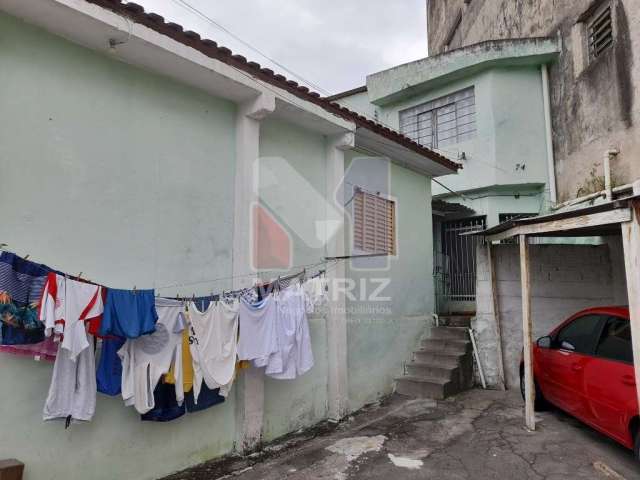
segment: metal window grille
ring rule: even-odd
[[[592,20],[588,24],[587,30],[588,34],[588,48],[590,61],[595,59],[613,45],[613,28],[611,10],[611,5],[607,5],[606,7],[600,10],[594,15]]]
[[[354,198],[354,220],[353,235],[355,248],[368,253],[385,253],[391,255],[395,254],[396,235],[395,222],[395,202],[385,198],[362,191],[356,191]]]
[[[474,88],[471,87],[417,106],[404,110],[400,112],[400,132],[417,142],[430,148],[443,147],[461,142],[474,137],[476,133],[475,98]]]
[[[442,250],[443,261],[447,263],[443,270],[446,274],[444,289],[444,294],[449,300],[458,301],[475,301],[476,261],[476,247],[483,239],[468,233],[484,230],[486,223],[485,216],[442,223]]]

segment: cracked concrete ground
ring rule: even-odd
[[[329,480],[388,479],[400,480],[435,478],[441,480],[524,479],[640,479],[640,464],[636,464],[630,451],[559,411],[537,413],[539,420],[537,432],[527,432],[523,426],[522,400],[518,392],[505,392],[472,390],[443,401],[437,401],[393,396],[381,405],[368,408],[336,426],[322,426],[273,444],[248,457],[232,457],[216,462],[210,462],[170,476],[165,480],[213,480],[223,478],[243,480],[287,480],[325,479]]]

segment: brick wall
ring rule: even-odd
[[[531,274],[533,333],[534,339],[548,333],[563,320],[577,311],[590,306],[620,304],[626,304],[626,291],[621,243],[619,238],[612,238],[602,245],[531,245]],[[505,374],[509,388],[517,388],[519,381],[519,365],[522,348],[522,312],[519,255],[518,245],[494,245],[493,252],[495,257],[497,289],[503,353],[505,362]],[[486,245],[478,247],[477,264],[477,316],[473,323],[476,333],[481,361],[488,384],[494,386],[498,384],[498,364],[496,326]]]

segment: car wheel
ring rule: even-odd
[[[548,403],[543,396],[539,386],[534,377],[534,388],[535,392],[534,397],[534,411],[543,411],[548,409]],[[520,374],[520,386],[521,394],[524,401],[525,398],[525,386],[524,369],[521,369]]]
[[[634,438],[634,445],[633,450],[634,456],[637,461],[640,461],[640,428],[639,426],[636,430]]]

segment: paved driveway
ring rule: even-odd
[[[599,479],[603,480],[640,479],[640,463],[636,464],[630,452],[563,413],[556,411],[537,414],[540,421],[536,432],[528,432],[523,428],[522,401],[518,392],[504,392],[473,390],[440,402],[393,396],[382,405],[368,408],[336,427],[322,426],[269,446],[259,454],[243,458],[231,458],[202,465],[166,478],[173,480],[212,480],[220,478],[231,478],[240,480],[321,479],[341,480],[354,479],[437,479],[441,480],[484,479],[516,480],[535,479]]]

